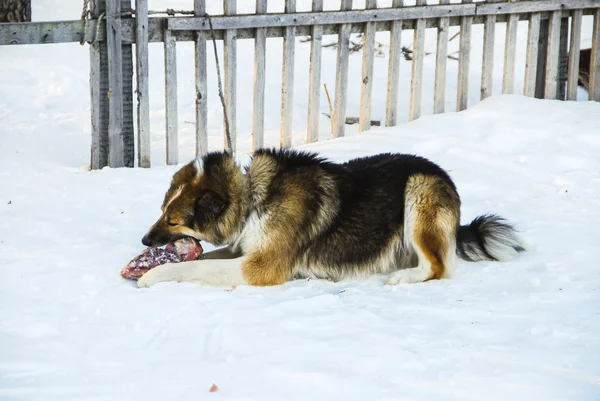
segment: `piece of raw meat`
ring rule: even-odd
[[[121,271],[122,278],[137,280],[146,272],[157,266],[168,263],[177,263],[187,261],[197,260],[201,258],[203,250],[199,242],[192,238],[184,238],[168,244],[164,248],[160,247],[150,247],[145,250],[139,255],[130,261]]]

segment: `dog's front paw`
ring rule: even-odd
[[[181,267],[179,263],[168,263],[163,265],[158,266],[150,270],[143,275],[138,279],[137,284],[138,288],[146,288],[161,282],[180,281],[180,273]]]

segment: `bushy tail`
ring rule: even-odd
[[[473,262],[486,260],[491,261],[506,261],[512,259],[519,253],[525,251],[525,247],[523,241],[517,236],[516,231],[513,226],[505,222],[504,218],[494,215],[483,215],[475,219],[468,225],[460,226],[457,231],[457,253],[460,258],[464,260]]]

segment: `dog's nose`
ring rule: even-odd
[[[142,244],[149,247],[150,246],[152,246],[152,242],[149,237],[150,236],[146,235],[142,238]]]

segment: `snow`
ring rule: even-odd
[[[480,35],[474,34],[469,110],[432,116],[430,95],[424,96],[423,111],[429,114],[411,123],[357,134],[355,126],[347,128],[348,137],[327,141],[328,118],[321,118],[321,143],[301,145],[306,123],[307,64],[309,45],[296,45],[294,144],[339,161],[384,151],[418,153],[446,167],[457,184],[463,203],[463,224],[482,213],[497,212],[516,224],[531,249],[516,261],[505,263],[460,263],[452,279],[410,285],[384,286],[385,276],[335,283],[319,280],[295,281],[273,288],[238,287],[229,291],[190,284],[165,283],[141,291],[118,275],[121,268],[144,248],[139,240],[160,212],[159,207],[176,166],[164,166],[164,95],[159,44],[151,46],[151,97],[153,169],[108,169],[89,171],[89,131],[88,49],[78,44],[4,48],[0,60],[0,260],[0,400],[195,400],[199,399],[246,400],[596,400],[600,399],[600,277],[598,266],[600,230],[600,104],[583,101],[566,103],[500,95],[502,68],[495,70],[494,96],[478,104]],[[194,153],[193,116],[193,66],[191,45],[178,44],[181,163],[187,162]],[[267,144],[278,143],[281,41],[268,44]],[[240,69],[238,78],[239,160],[247,162],[250,145],[252,68]],[[75,0],[34,3],[34,19],[77,19],[80,6]],[[216,82],[209,77],[210,147],[218,149],[223,142]],[[383,118],[387,58],[375,61],[373,119]],[[324,51],[324,79],[334,91],[335,51]],[[402,62],[400,117],[406,115],[409,62]],[[455,65],[449,59],[448,110],[455,109]],[[359,85],[350,78],[349,115],[357,115]],[[239,45],[239,59],[250,65],[253,55],[251,41]],[[426,56],[424,82],[431,85],[434,59]],[[496,66],[501,66],[503,29],[498,27]],[[350,77],[360,74],[360,55],[352,55]],[[168,7],[188,9],[187,1],[170,1]],[[522,75],[523,47],[518,54],[517,77]],[[590,37],[590,18],[585,19],[584,40]],[[159,9],[168,4],[156,1],[150,8]],[[306,9],[309,2],[300,0],[297,7]],[[323,95],[321,111],[329,109]],[[213,382],[220,390],[209,395]],[[527,32],[519,25],[519,38]],[[410,44],[410,32],[402,40]]]

